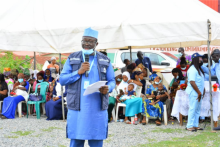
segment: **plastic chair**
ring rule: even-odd
[[[167,125],[168,123],[168,118],[167,113],[166,104],[163,105],[164,109],[163,115],[164,125]],[[152,119],[147,117],[146,118],[146,123],[150,122],[149,121],[149,119]]]
[[[123,114],[125,114],[126,104],[122,103],[118,103],[117,105],[116,114],[115,122],[117,122],[118,118],[118,111],[119,107],[124,107],[123,110]],[[140,97],[141,95],[142,87],[141,87],[137,89],[136,88],[137,97]],[[134,118],[135,117],[131,117],[132,121]]]
[[[1,108],[3,101],[0,101],[0,111],[2,111],[2,108]]]
[[[40,95],[42,95],[42,100],[40,101],[27,101],[27,110],[29,111],[28,105],[31,104],[35,104],[35,108],[37,117],[37,119],[40,119],[40,105],[41,103],[45,103],[46,101],[46,93],[49,87],[49,83],[45,82],[41,82],[43,83],[39,83],[36,85],[35,92],[36,94],[37,92],[38,86],[40,86]],[[27,119],[28,117],[28,112],[27,114]]]
[[[114,121],[116,117],[115,114],[115,106],[112,111],[112,116]]]
[[[126,104],[122,103],[118,103],[117,105],[116,114],[115,122],[117,122],[118,118],[118,111],[119,107],[124,107],[123,112],[124,115],[125,113]]]
[[[22,117],[22,103],[26,103],[27,105],[26,101],[22,101],[20,102],[19,102],[17,107],[18,109],[18,113],[19,117]],[[30,93],[31,85],[29,83],[28,96]],[[27,112],[30,113],[30,111]],[[28,110],[28,109],[27,108],[27,110]]]

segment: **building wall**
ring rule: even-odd
[[[200,1],[208,6],[214,10],[218,12],[220,12],[219,7],[220,0],[200,0]]]

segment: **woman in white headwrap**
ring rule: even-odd
[[[112,115],[112,111],[115,106],[116,100],[117,95],[119,94],[117,90],[117,89],[120,84],[122,80],[122,75],[121,70],[117,70],[117,68],[114,73],[115,73],[115,77],[116,85],[112,92],[109,94],[109,100],[108,115],[108,122],[110,122]]]
[[[125,123],[130,124],[132,123],[128,120],[128,117],[133,117],[137,114],[138,114],[142,112],[142,98],[135,98],[133,99],[128,99],[123,102],[125,105],[126,103],[125,119]],[[128,72],[124,72],[122,75],[122,79],[123,79],[121,83],[117,89],[118,89],[118,93],[121,89],[124,93],[125,92],[125,88],[126,88],[126,92],[127,92],[128,86],[129,85],[128,82],[130,79],[130,74]]]

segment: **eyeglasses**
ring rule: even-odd
[[[97,42],[93,41],[83,41],[82,39],[81,43],[84,44],[89,44],[91,45]]]

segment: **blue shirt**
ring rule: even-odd
[[[194,81],[198,88],[201,93],[203,94],[204,88],[204,76],[202,72],[200,70],[200,76],[199,73],[195,67],[194,66],[193,64],[188,70],[187,73],[188,81],[186,91],[186,93],[190,95],[190,94],[197,95],[198,95],[196,91],[195,91],[190,83],[190,81]]]
[[[220,61],[219,60],[219,63],[215,63],[214,67],[213,65],[211,69],[211,70],[213,73],[213,74],[217,76],[219,84],[220,82],[220,63],[219,65]]]
[[[144,57],[144,59],[142,59],[142,61],[139,59],[138,58],[135,62],[137,66],[141,63],[147,68],[151,71],[149,72],[152,72],[152,68],[150,59],[148,57]]]

